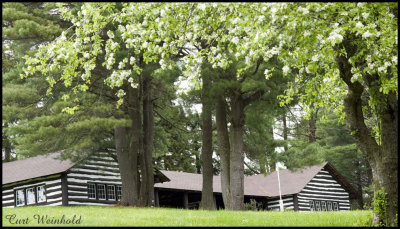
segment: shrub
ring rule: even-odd
[[[257,201],[253,199],[252,200],[251,198],[249,203],[245,203],[244,206],[244,208],[245,210],[256,211],[260,209],[262,209],[262,203],[257,203]]]

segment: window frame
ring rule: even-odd
[[[107,200],[111,200],[115,201],[116,199],[116,192],[115,192],[116,190],[115,185],[105,185],[107,186],[106,188],[106,192]],[[110,194],[112,194],[113,198],[110,198]],[[110,188],[114,189],[111,191],[111,193],[109,188]]]
[[[97,193],[96,189],[97,191],[96,184],[94,183],[88,183],[88,199],[92,199],[96,200],[97,198]],[[95,192],[91,193],[95,196],[93,197],[90,196],[90,192],[89,191],[91,186],[93,186],[93,191]]]
[[[40,184],[42,185],[38,185],[35,187],[36,193],[36,203],[43,203],[47,202],[47,198],[45,184]],[[43,190],[43,192],[44,200],[39,201],[39,190],[38,190],[41,186]]]
[[[18,207],[22,206],[26,206],[26,204],[25,189],[23,188],[21,189],[16,189],[15,192],[15,206]],[[18,192],[21,191],[22,191],[23,202],[22,204],[18,204],[18,195],[19,197]]]
[[[35,186],[31,186],[33,187],[29,187],[25,188],[25,199],[26,205],[35,205],[37,203],[36,198],[36,190]],[[28,191],[32,194],[33,192],[33,203],[28,203],[29,198],[28,197],[28,193],[29,195]]]
[[[107,200],[107,194],[106,185],[104,184],[98,184],[96,185],[97,187],[97,192],[98,200],[103,200]],[[104,199],[102,198],[100,198],[100,188],[99,188],[100,186],[104,187],[104,194],[103,192],[104,196]]]
[[[309,200],[310,211],[312,212],[315,211],[315,205],[314,200]]]
[[[333,210],[335,211],[339,211],[340,207],[339,209],[339,203],[337,202],[333,202]]]
[[[321,205],[320,201],[316,200],[315,203],[316,209],[315,207],[316,211],[321,211]]]
[[[116,199],[118,201],[120,201],[122,197],[122,185],[116,185],[116,194],[117,192]]]
[[[331,201],[327,201],[327,210],[329,211],[333,211],[332,204],[332,202]]]
[[[326,201],[321,201],[321,207],[322,211],[327,211],[327,205]]]

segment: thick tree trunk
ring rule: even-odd
[[[132,121],[132,125],[130,129],[130,134],[131,138],[128,144],[127,139],[129,135],[127,132],[127,128],[123,127],[115,128],[115,142],[122,183],[122,194],[121,205],[128,206],[138,206],[138,196],[140,184],[138,170],[138,150],[140,147],[140,125],[141,121],[140,110],[139,93],[138,89],[128,88],[128,112],[129,116]]]
[[[227,125],[227,110],[226,112],[227,107],[225,99],[222,95],[218,95],[216,105],[216,125],[217,129],[218,145],[220,157],[221,171],[221,187],[223,200],[225,209],[229,210],[232,209],[231,204],[230,179],[230,146],[229,135]]]
[[[149,206],[153,205],[154,201],[154,181],[152,153],[153,148],[154,130],[154,117],[152,97],[151,77],[150,74],[144,74],[143,85],[143,147],[143,151],[142,164],[141,169],[142,175],[141,196],[140,194],[141,202],[140,200],[142,206]]]
[[[202,103],[202,153],[201,157],[202,161],[202,175],[203,179],[202,186],[202,190],[200,208],[210,210],[215,209],[213,193],[213,171],[212,156],[213,152],[212,147],[212,102],[210,97],[211,81],[210,76],[203,75]]]
[[[128,148],[126,139],[127,137],[127,132],[125,127],[116,127],[115,130],[115,142],[116,148],[119,167],[121,176],[122,186],[122,196],[120,204],[124,206],[135,206],[138,204],[137,185],[135,181],[135,174],[137,174],[137,169],[135,169],[133,165],[135,160],[130,153]]]
[[[243,139],[244,117],[244,104],[243,100],[240,95],[236,95],[231,97],[231,109],[232,119],[232,147],[230,157],[230,186],[232,206],[232,210],[243,210],[244,206],[244,164]]]
[[[357,47],[347,41],[342,44],[347,53],[347,57],[343,56],[337,56],[336,61],[338,65],[341,77],[348,86],[349,90],[344,102],[344,111],[346,115],[346,122],[348,127],[352,132],[357,144],[366,156],[372,168],[374,188],[375,192],[384,187],[388,197],[387,218],[380,218],[376,214],[373,223],[383,222],[386,225],[391,225],[395,222],[398,204],[398,182],[397,178],[398,168],[398,133],[397,129],[398,119],[398,111],[397,96],[392,92],[386,95],[379,93],[378,77],[369,75],[364,78],[369,86],[369,90],[374,90],[375,96],[379,96],[380,103],[376,110],[376,114],[380,120],[381,144],[377,143],[366,125],[362,110],[362,103],[361,98],[364,88],[359,82],[351,82],[352,73],[351,72],[351,66],[348,61],[348,58],[352,57]]]

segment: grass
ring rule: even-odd
[[[372,211],[354,211],[332,212],[293,212],[247,211],[223,211],[189,210],[169,208],[150,208],[116,207],[81,206],[77,207],[33,207],[3,208],[2,219],[3,226],[247,226],[354,226],[369,226],[368,224],[372,218]],[[65,220],[72,220],[75,214],[74,224],[70,223],[58,224],[51,223],[52,219],[60,220],[63,216]],[[38,222],[38,216],[46,218],[46,214],[49,224]],[[80,224],[76,224],[78,218],[81,217]],[[14,214],[15,218],[11,219]]]

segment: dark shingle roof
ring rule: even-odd
[[[298,193],[304,188],[307,184],[326,164],[326,162],[321,165],[316,165],[302,168],[295,171],[290,171],[289,169],[281,170],[279,172],[281,191],[281,195],[288,195]],[[261,196],[279,196],[278,180],[278,176],[276,171],[266,176],[264,174],[260,174],[252,176],[245,177],[245,185],[248,184],[249,186],[258,187],[256,188],[252,188],[248,195]],[[246,186],[245,189],[246,192]]]
[[[61,173],[66,171],[76,164],[68,160],[62,160],[54,159],[62,153],[58,152],[56,153],[50,153],[52,154],[38,156],[16,161],[5,163],[2,164],[2,184],[8,184],[29,179],[46,176]]]
[[[326,166],[332,167],[328,162],[326,162],[320,165],[309,166],[295,171],[291,171],[287,169],[279,171],[281,190],[281,195],[287,195],[299,193],[307,184],[320,170]],[[244,181],[244,194],[250,196],[266,196],[270,197],[279,196],[277,173],[276,171],[266,176],[262,174],[250,176],[245,176]],[[161,170],[161,172],[167,176],[171,181],[169,182],[154,184],[158,188],[188,190],[193,191],[202,191],[202,175],[200,174]],[[213,191],[216,193],[221,193],[221,185],[220,176],[213,176]],[[346,186],[347,188],[351,186]]]

